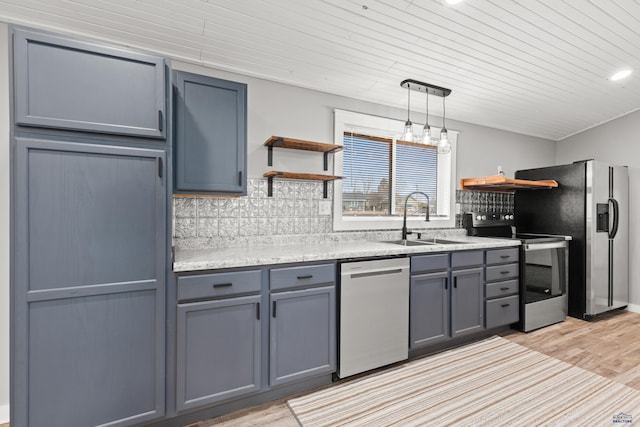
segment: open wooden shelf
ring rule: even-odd
[[[286,179],[314,180],[325,181],[329,181],[343,178],[341,176],[327,175],[292,172],[272,171],[268,171],[263,174],[264,177],[274,177]]]
[[[327,185],[328,181],[331,181],[344,178],[340,176],[316,174],[276,171],[268,171],[263,174],[264,177],[268,178],[268,196],[272,198],[273,192],[273,178],[286,179],[310,180],[319,181],[323,181],[323,192],[324,198],[327,198]]]
[[[558,188],[558,183],[554,180],[539,180],[535,181],[507,178],[501,175],[494,175],[481,178],[462,178],[460,181],[460,189],[465,190],[487,191],[504,192],[513,192],[517,189],[525,189],[532,190]]]
[[[277,136],[272,136],[263,144],[268,147],[268,167],[273,165],[273,147],[300,150],[319,152],[324,154],[324,171],[328,170],[328,155],[336,152],[341,151],[345,148],[340,145],[316,142],[302,140]]]
[[[302,140],[277,136],[272,136],[263,144],[266,146],[301,150],[321,152],[332,152],[341,151],[344,147],[339,145],[316,142]]]

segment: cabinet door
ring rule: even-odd
[[[161,151],[22,139],[16,141],[15,178],[15,213],[13,318],[14,332],[13,352],[14,366],[12,424],[39,426],[125,425],[151,420],[164,415],[164,297],[166,246],[165,237],[166,187],[159,171],[165,153]]]
[[[260,295],[178,305],[177,332],[177,409],[181,410],[196,407],[253,392],[260,389],[261,367],[261,346]]]
[[[271,305],[270,328],[270,386],[283,384],[324,373],[334,372],[336,356],[335,289],[334,285],[317,288],[271,294],[270,301]]]
[[[246,148],[247,144],[246,129],[246,109],[247,97],[245,84],[177,71],[174,76],[175,92],[175,192],[205,192],[240,195],[246,195]]]
[[[410,297],[410,350],[450,339],[449,325],[449,307],[448,270],[429,274],[418,275],[411,278]]]
[[[458,336],[479,331],[484,329],[484,317],[483,313],[484,301],[484,280],[483,267],[469,269],[452,271],[452,280],[453,284],[451,306],[452,337]]]
[[[15,121],[20,125],[159,138],[165,139],[165,71],[163,58],[98,44],[78,41],[52,35],[16,29],[14,37],[15,80]]]

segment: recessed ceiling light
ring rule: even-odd
[[[443,0],[444,4],[447,5],[455,5],[460,3],[464,0]]]
[[[617,72],[610,77],[611,82],[612,81],[615,81],[623,79],[627,77],[631,74],[633,70],[629,69],[625,69]]]

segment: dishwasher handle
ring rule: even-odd
[[[387,275],[398,274],[402,273],[405,270],[402,268],[394,268],[396,269],[378,270],[371,271],[365,272],[353,273],[348,276],[353,279],[358,278],[370,277]]]

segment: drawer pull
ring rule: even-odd
[[[510,255],[501,255],[500,258],[505,259],[507,259],[511,257]]]
[[[506,308],[504,307],[508,307],[511,305],[508,303],[504,303],[506,304],[501,304],[501,307]]]
[[[301,280],[304,279],[309,279],[313,277],[313,275],[311,274],[309,275],[299,275],[298,274],[297,279]]]
[[[213,288],[217,288],[230,287],[234,284],[230,283],[222,283],[220,284],[213,284]]]
[[[509,290],[509,287],[501,287],[500,290],[505,291]]]
[[[511,272],[509,271],[502,271],[499,273],[505,275],[503,274],[508,274]]]

